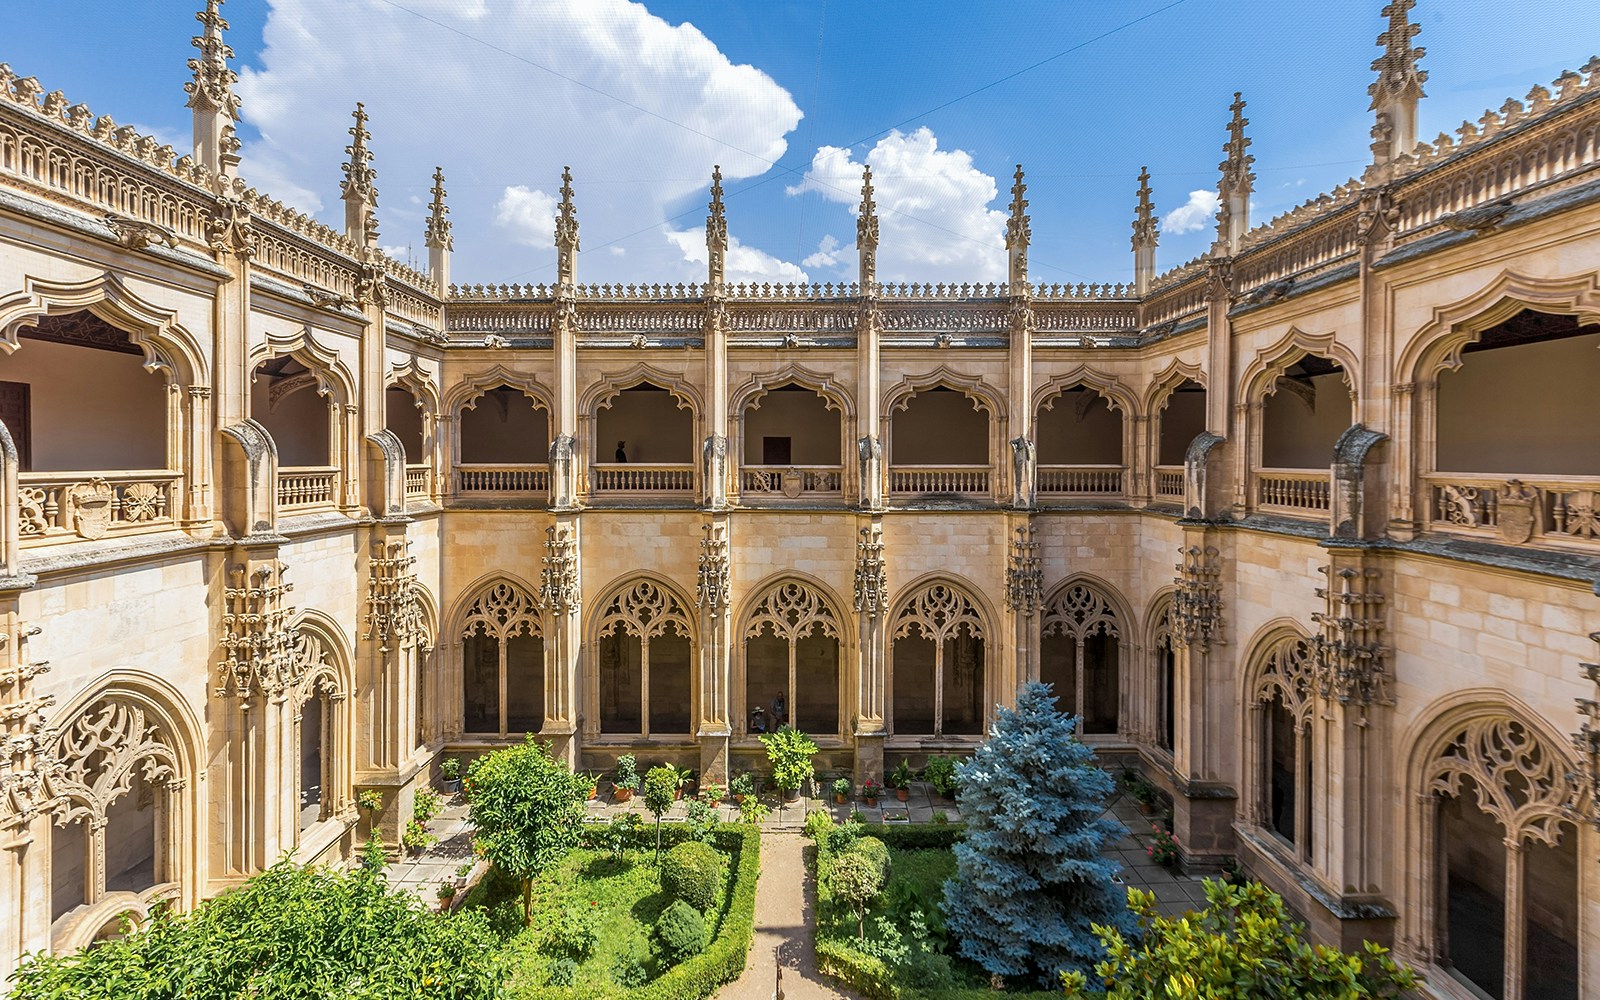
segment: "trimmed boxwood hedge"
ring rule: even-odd
[[[733,879],[727,905],[717,934],[701,954],[674,967],[647,985],[624,993],[628,1000],[701,1000],[712,995],[721,985],[736,980],[743,972],[752,940],[756,887],[760,866],[760,832],[756,826],[745,824],[723,824],[715,830],[716,847],[733,855]]]

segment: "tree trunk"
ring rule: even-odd
[[[525,927],[531,927],[531,895],[532,877],[523,879],[522,883],[524,910],[524,919]]]
[[[661,818],[659,813],[656,820],[656,842],[655,859],[658,866],[660,862],[661,844]]]

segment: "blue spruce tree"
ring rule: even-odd
[[[1100,818],[1115,787],[1113,779],[1096,765],[1093,752],[1076,738],[1078,720],[1056,709],[1049,685],[1030,682],[1020,690],[1016,709],[999,708],[990,739],[958,769],[958,803],[967,826],[966,838],[954,847],[958,871],[945,885],[946,924],[962,955],[1014,984],[1030,978],[1046,988],[1059,988],[1059,972],[1076,969],[1093,978],[1092,965],[1105,955],[1090,925],[1098,923],[1136,934],[1123,889],[1111,881],[1120,866],[1103,858],[1100,851],[1125,833],[1121,824]]]

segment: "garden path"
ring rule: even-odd
[[[827,982],[816,970],[810,915],[816,901],[804,860],[805,839],[796,832],[767,832],[762,835],[760,877],[757,888],[754,943],[742,977],[717,993],[718,1000],[772,1000],[778,961],[782,962],[785,1000],[855,1000],[855,996]]]

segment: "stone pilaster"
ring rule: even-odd
[[[732,643],[730,530],[730,519],[725,513],[713,516],[701,526],[704,533],[698,564],[696,600],[700,615],[699,682],[697,736],[700,740],[701,780],[726,784],[729,780],[728,757],[731,728],[730,664]]]
[[[574,514],[561,514],[547,530],[539,597],[545,618],[545,718],[541,736],[550,740],[558,756],[576,767],[579,751],[578,721],[580,710],[578,702],[581,637],[580,625],[581,597],[580,521]]]
[[[883,745],[886,734],[885,717],[887,682],[887,625],[889,596],[881,517],[862,518],[858,544],[853,605],[859,626],[858,645],[856,711],[853,725],[856,747],[855,779],[858,786],[869,779],[883,785]]]
[[[1233,760],[1220,749],[1236,745],[1237,725],[1233,708],[1237,681],[1230,658],[1216,655],[1223,641],[1222,567],[1216,529],[1204,524],[1185,525],[1185,544],[1181,547],[1170,621],[1174,656],[1175,708],[1178,714],[1173,746],[1174,828],[1183,851],[1185,867],[1191,870],[1217,869],[1234,851],[1232,824],[1238,797],[1230,780]]]

